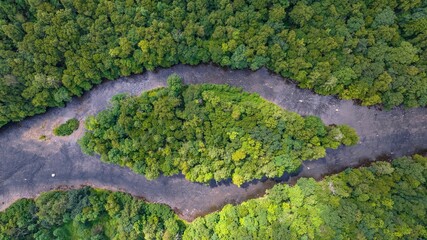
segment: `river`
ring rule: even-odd
[[[239,203],[247,199],[262,196],[266,190],[275,184],[274,180],[256,181],[246,184],[241,188],[227,182],[208,185],[189,182],[181,176],[163,177],[150,181],[126,168],[100,162],[99,157],[83,155],[76,141],[83,133],[82,126],[70,136],[64,137],[53,136],[52,131],[53,127],[71,118],[76,118],[82,121],[89,115],[93,115],[105,108],[113,95],[124,92],[135,94],[166,85],[166,77],[173,73],[179,74],[187,84],[204,83],[228,84],[241,87],[248,92],[256,92],[266,99],[288,110],[304,115],[317,115],[327,124],[347,124],[355,128],[361,138],[359,144],[351,147],[341,147],[336,150],[327,150],[327,158],[304,162],[300,171],[293,176],[283,176],[280,181],[294,182],[300,177],[311,177],[320,179],[324,176],[377,159],[407,155],[427,149],[427,108],[403,109],[399,108],[389,111],[382,111],[377,108],[362,107],[350,101],[340,100],[332,96],[320,96],[309,90],[300,89],[294,84],[264,69],[256,71],[223,69],[212,65],[189,66],[185,65],[177,65],[170,68],[105,82],[95,87],[81,97],[76,97],[63,108],[52,108],[43,114],[28,118],[18,123],[9,124],[0,130],[0,210],[3,210],[19,198],[32,198],[43,192],[55,189],[77,188],[83,185],[126,192],[138,197],[142,197],[148,201],[167,204],[184,219],[191,221],[196,217],[219,209],[227,203]],[[42,135],[46,136],[46,140],[39,140]]]

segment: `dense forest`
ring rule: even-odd
[[[185,225],[167,206],[159,204],[150,204],[132,197],[128,194],[83,188],[79,190],[59,191],[44,193],[35,200],[23,199],[15,203],[4,212],[0,212],[0,240],[30,239],[45,240],[56,239],[60,240],[71,239],[101,240],[108,239],[175,239],[183,233]]]
[[[88,154],[96,153],[101,156],[101,160],[129,167],[138,173],[144,174],[148,179],[156,178],[161,173],[168,176],[182,172],[189,181],[208,182],[213,179],[217,181],[231,178],[233,183],[240,185],[245,182],[264,177],[280,177],[285,171],[292,172],[299,168],[302,161],[325,157],[326,148],[337,148],[340,144],[351,145],[358,143],[358,137],[354,129],[344,125],[334,126],[325,126],[319,118],[314,116],[302,117],[296,113],[285,111],[278,106],[261,98],[259,95],[242,91],[242,89],[223,85],[204,84],[198,85],[183,85],[181,78],[175,74],[168,77],[168,87],[145,92],[139,96],[117,95],[112,98],[110,107],[95,116],[89,116],[84,124],[88,131],[79,141],[83,151]]]
[[[47,107],[62,106],[74,95],[78,96],[103,80],[139,73],[159,67],[169,67],[177,63],[196,64],[211,62],[236,69],[248,68],[255,70],[264,66],[273,71],[296,81],[300,87],[312,89],[319,94],[334,94],[344,99],[357,99],[364,105],[382,104],[388,108],[402,104],[408,107],[427,106],[427,1],[415,0],[347,1],[277,0],[197,0],[193,1],[175,0],[132,0],[122,1],[100,0],[2,0],[0,4],[0,126],[12,121],[18,121],[28,116],[44,112]]]
[[[55,191],[43,194],[35,200],[22,199],[15,203],[4,212],[0,212],[0,239],[169,239],[275,239],[279,240],[286,239],[427,239],[427,191],[426,187],[427,173],[427,158],[416,155],[412,158],[408,157],[397,159],[392,162],[376,162],[371,166],[358,169],[350,169],[316,183],[313,179],[301,178],[294,187],[279,183],[262,198],[247,201],[237,206],[227,205],[219,212],[209,214],[188,224],[180,221],[167,206],[156,204],[148,204],[122,193],[114,193],[86,188],[64,192]]]
[[[260,199],[250,200],[238,206],[227,205],[220,211],[195,220],[186,230],[183,239],[228,239],[339,239],[427,239],[427,158],[415,155],[413,159],[406,157],[394,160],[391,164],[387,162],[376,162],[371,166],[358,169],[349,169],[336,175],[328,177],[319,182],[305,178],[299,179],[298,183],[293,187],[283,184],[277,185],[264,197]]]

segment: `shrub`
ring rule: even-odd
[[[68,120],[63,124],[60,125],[53,130],[54,135],[59,136],[66,136],[70,135],[76,130],[79,128],[79,122],[77,119],[73,118]]]

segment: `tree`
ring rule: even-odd
[[[66,136],[70,135],[76,130],[79,128],[79,122],[77,119],[73,118],[68,120],[63,124],[60,125],[53,130],[54,135],[59,136]]]

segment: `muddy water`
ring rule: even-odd
[[[241,188],[226,182],[209,186],[186,181],[182,176],[162,177],[153,181],[149,181],[127,169],[100,162],[98,157],[87,156],[82,154],[75,141],[83,134],[82,127],[69,137],[56,137],[51,134],[54,126],[70,118],[84,119],[89,115],[95,114],[106,107],[110,98],[117,93],[126,92],[135,94],[158,87],[165,86],[167,76],[173,73],[181,75],[186,83],[215,83],[228,84],[243,87],[246,91],[255,92],[286,109],[305,115],[317,115],[327,124],[348,124],[356,129],[360,137],[360,144],[352,147],[342,147],[337,150],[329,150],[326,158],[315,161],[306,161],[298,174],[289,178],[285,176],[281,180],[293,182],[296,178],[309,176],[319,179],[323,176],[385,156],[395,157],[410,154],[427,148],[427,108],[419,108],[407,110],[397,109],[390,111],[381,111],[377,109],[358,106],[351,101],[339,100],[333,97],[315,95],[310,91],[301,89],[264,69],[258,71],[226,70],[210,65],[200,65],[196,67],[178,65],[171,68],[120,79],[101,84],[80,98],[75,98],[64,108],[51,109],[45,114],[29,118],[19,123],[12,124],[0,129],[0,210],[4,209],[19,198],[33,197],[41,192],[59,188],[73,188],[85,185],[127,192],[153,202],[166,203],[185,219],[190,220],[199,215],[219,209],[227,203],[239,203],[247,199],[263,195],[266,189],[273,186],[274,182],[270,180],[262,182],[256,181]],[[41,140],[40,136],[45,136],[46,140]]]

